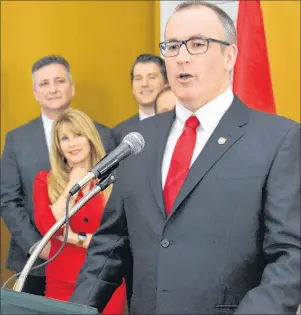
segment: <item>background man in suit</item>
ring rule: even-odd
[[[141,54],[136,59],[131,69],[130,76],[133,93],[139,105],[139,112],[135,115],[122,122],[113,128],[113,133],[118,145],[125,135],[130,132],[135,130],[136,125],[142,120],[152,116],[155,114],[154,109],[154,103],[158,94],[168,83],[168,82],[164,60],[158,56],[150,54]]]
[[[34,96],[41,107],[41,116],[8,133],[1,161],[1,214],[11,234],[11,242],[8,255],[7,268],[18,272],[22,270],[28,258],[29,249],[42,238],[34,225],[32,196],[33,181],[38,171],[43,170],[48,170],[50,167],[48,154],[52,121],[61,113],[70,108],[70,104],[74,94],[74,87],[71,76],[69,64],[62,56],[46,56],[37,61],[32,67],[33,87]],[[23,291],[39,295],[44,295],[45,284],[44,269],[37,269],[27,279]],[[96,124],[106,150],[110,152],[114,147],[114,140],[109,129],[101,125]],[[41,259],[48,259],[49,248],[45,247],[40,256]]]
[[[230,74],[235,64],[237,54],[235,26],[229,16],[216,6],[202,2],[187,2],[180,5],[170,19],[165,30],[165,40],[160,46],[165,59],[170,85],[179,100],[175,109],[141,122],[137,129],[145,139],[146,145],[141,153],[126,160],[118,170],[112,194],[104,213],[102,224],[90,243],[87,259],[79,276],[76,289],[71,300],[75,302],[96,306],[102,309],[115,289],[120,284],[123,274],[127,277],[128,286],[132,288],[130,313],[138,314],[295,314],[300,300],[300,125],[288,119],[250,109],[234,96],[231,89]]]
[[[171,88],[172,87],[168,86],[161,90],[157,96],[154,104],[154,108],[155,114],[157,114],[172,110],[175,106],[177,102],[177,98],[176,96],[171,89]]]

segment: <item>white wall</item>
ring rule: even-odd
[[[184,1],[166,1],[162,0],[164,1],[160,1],[160,19],[161,23],[160,28],[160,41],[164,41],[164,32],[166,23],[178,4]],[[238,1],[236,0],[233,0],[229,1],[205,1],[207,2],[211,2],[216,5],[217,5],[229,14],[235,23],[236,24],[238,9]]]

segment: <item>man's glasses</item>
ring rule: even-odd
[[[174,57],[178,55],[181,47],[184,43],[188,52],[192,55],[196,55],[206,53],[208,49],[210,41],[211,42],[218,43],[222,45],[229,46],[230,46],[230,43],[223,41],[211,38],[201,37],[194,37],[196,38],[191,38],[187,40],[180,41],[174,40],[166,41],[159,43],[159,47],[163,56],[166,57]]]

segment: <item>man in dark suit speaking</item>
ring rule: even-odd
[[[300,128],[299,124],[284,118],[249,109],[232,93],[230,77],[237,57],[236,34],[233,22],[225,12],[212,4],[190,2],[179,5],[166,26],[164,42],[159,45],[165,58],[169,82],[179,100],[174,111],[168,112],[146,120],[136,129],[145,137],[146,145],[141,153],[128,159],[118,170],[112,194],[104,213],[102,224],[90,243],[87,259],[79,276],[76,288],[71,301],[103,308],[125,275],[128,282],[131,314],[292,314],[296,312],[300,299]]]

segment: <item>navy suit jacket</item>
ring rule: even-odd
[[[175,111],[164,113],[141,122],[136,130],[144,136],[146,144],[144,150],[139,154],[128,158],[118,169],[112,195],[105,209],[101,225],[91,241],[85,263],[78,278],[77,286],[70,301],[94,306],[102,310],[124,275],[128,283],[131,314],[294,314],[300,302],[300,124],[284,118],[249,109],[237,97],[223,117],[191,168],[175,202],[170,216],[166,218],[161,183],[161,168],[163,155],[170,129],[175,118]],[[221,137],[227,139],[224,143],[217,141]]]

